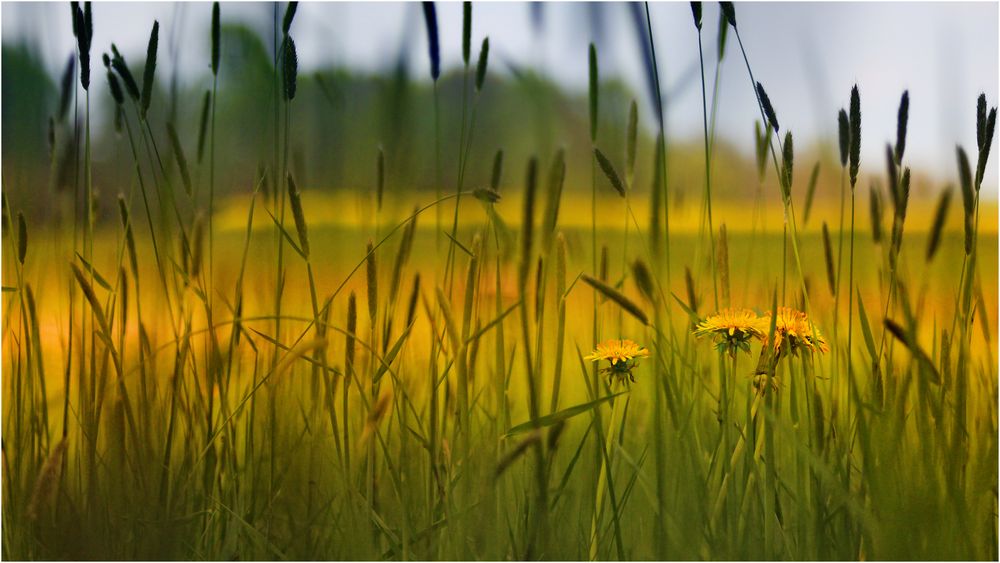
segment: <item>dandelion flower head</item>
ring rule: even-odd
[[[583,359],[590,361],[608,360],[611,367],[602,369],[602,372],[616,377],[621,381],[627,380],[635,382],[631,372],[638,364],[636,360],[640,357],[648,357],[650,354],[648,350],[631,340],[627,339],[611,339],[597,345],[596,349]]]
[[[830,351],[826,341],[814,324],[810,322],[806,313],[786,307],[779,307],[777,313],[775,324],[774,348],[777,356],[787,351],[795,356],[801,349],[813,353],[825,353]],[[768,329],[771,321],[771,315],[769,311],[763,319]]]
[[[765,319],[760,317],[750,309],[742,308],[726,308],[700,322],[693,331],[695,337],[713,336],[718,348],[734,355],[738,349],[749,353],[749,342],[753,339],[764,340],[766,336],[766,328]]]

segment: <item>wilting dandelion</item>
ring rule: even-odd
[[[825,353],[830,351],[826,341],[815,326],[810,322],[806,313],[786,307],[778,308],[774,331],[774,344],[775,358],[787,353],[797,355],[801,349],[812,353]],[[770,327],[770,312],[763,318],[764,326]]]
[[[611,366],[602,369],[601,373],[609,376],[612,380],[621,383],[626,381],[634,383],[635,381],[632,371],[638,364],[637,358],[651,355],[646,348],[628,339],[611,339],[601,343],[599,343],[593,353],[585,357],[584,360],[595,361],[608,360]]]
[[[717,350],[725,351],[731,356],[735,356],[736,352],[740,350],[749,353],[749,347],[751,339],[765,340],[767,327],[765,320],[749,309],[743,308],[726,308],[700,322],[692,331],[696,337],[712,336],[715,340]]]

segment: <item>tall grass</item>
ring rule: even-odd
[[[214,159],[223,32],[217,3],[211,20],[211,86],[201,100],[196,159],[180,124],[162,118],[154,84],[158,24],[153,24],[141,88],[117,47],[105,59],[107,95],[121,118],[134,176],[118,198],[118,224],[95,220],[88,142],[72,237],[37,221],[4,189],[3,456],[3,557],[14,559],[888,559],[996,559],[996,314],[994,234],[983,227],[981,196],[997,115],[978,99],[975,154],[956,147],[961,223],[956,231],[949,220],[950,191],[943,191],[926,226],[918,223],[923,198],[904,159],[910,95],[901,98],[895,143],[886,150],[892,227],[871,240],[855,236],[856,187],[860,176],[861,112],[858,86],[839,117],[840,215],[823,213],[814,233],[795,221],[794,143],[788,130],[773,148],[780,108],[750,75],[763,129],[756,134],[757,193],[748,234],[722,200],[712,203],[714,147],[721,53],[710,108],[701,58],[705,229],[670,233],[674,204],[652,20],[644,9],[655,139],[644,137],[637,102],[626,111],[624,168],[611,150],[615,119],[598,72],[598,49],[588,47],[588,103],[575,109],[588,123],[588,144],[528,158],[522,180],[502,182],[516,146],[480,164],[472,147],[490,47],[484,38],[475,72],[471,67],[471,4],[463,6],[463,105],[457,154],[437,158],[457,171],[456,192],[421,200],[408,215],[393,216],[406,198],[386,182],[386,157],[378,151],[375,228],[332,228],[320,221],[322,193],[289,171],[288,156],[298,143],[296,98],[314,86],[299,78],[293,28],[297,5],[290,2],[280,25],[274,10],[274,98],[273,158],[227,206],[216,200],[215,179],[248,164]],[[758,323],[744,347],[724,345],[735,333],[723,327],[717,351],[692,334],[727,306],[747,307]],[[608,337],[634,340],[650,353],[624,368],[587,360],[591,347]],[[574,228],[566,217],[588,204],[570,180],[572,150],[591,159],[590,225]],[[769,156],[778,182],[783,228],[764,221],[763,185]],[[72,6],[80,68],[89,68],[90,6]],[[434,4],[425,3],[436,120],[440,60]],[[700,250],[708,243],[713,280],[710,290],[697,283]],[[829,202],[813,165],[805,200]],[[722,3],[720,18],[740,41],[734,4]],[[635,218],[644,186],[651,186],[649,222]],[[235,229],[223,228],[222,208],[246,211]],[[793,283],[783,290],[777,271],[793,258]],[[807,329],[791,335],[782,321],[808,318]],[[701,49],[702,7],[691,6]],[[169,146],[176,165],[165,166],[157,146]],[[875,225],[881,225],[880,192],[873,192]],[[672,284],[671,268],[684,268],[686,281]],[[439,219],[453,209],[451,229]]]

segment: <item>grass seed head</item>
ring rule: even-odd
[[[952,194],[952,189],[949,185],[941,194],[936,209],[928,240],[928,244],[926,254],[926,263],[931,262],[938,249],[946,220]]]
[[[290,203],[301,249],[307,260],[310,255],[310,250],[307,226],[301,201],[301,195],[290,172],[287,176],[287,189]]]
[[[782,162],[783,168],[783,174],[782,185],[784,193],[784,197],[787,201],[791,196],[793,177],[794,151],[793,138],[790,130],[786,132],[783,148]]]
[[[158,21],[154,20],[154,22],[147,47],[147,56],[143,74],[143,83],[141,97],[141,114],[144,120],[150,106],[157,58],[159,26]]]
[[[72,98],[73,88],[73,81],[75,68],[76,58],[71,54],[64,69],[60,85],[60,93],[58,115],[60,122],[65,121],[68,112],[69,104]]]
[[[688,297],[688,305],[691,310],[697,313],[699,305],[694,282],[690,267],[685,266],[685,284]]]
[[[720,2],[720,9],[726,20],[733,28],[737,27],[735,12],[735,8],[733,2]]]
[[[975,187],[977,194],[980,189],[990,151],[995,129],[997,108],[990,109],[984,128],[983,142],[981,147],[979,153],[975,183]]]
[[[430,70],[432,79],[436,82],[440,75],[440,55],[439,46],[438,27],[436,15],[436,10],[434,2],[424,1],[422,5],[428,39],[428,48],[430,63]]]
[[[125,236],[126,247],[128,254],[133,276],[138,276],[136,247],[131,225],[129,211],[127,205],[123,196],[119,194],[118,201],[121,221]]]
[[[18,261],[22,266],[25,261],[27,251],[28,241],[27,229],[25,219],[23,213],[19,211],[17,215],[18,228],[17,249],[17,255]]]
[[[840,161],[842,167],[846,167],[848,163],[848,159],[850,144],[850,126],[847,112],[842,108],[838,114],[839,151]]]
[[[599,73],[596,48],[594,44],[590,42],[589,49],[589,104],[590,126],[590,136],[592,144],[596,142],[596,138],[598,126],[599,110]]]
[[[353,370],[355,356],[357,321],[356,293],[352,290],[348,298],[347,323],[346,327],[345,366],[345,373],[349,375]]]
[[[201,115],[199,126],[198,144],[197,153],[197,160],[199,164],[202,161],[210,112],[211,91],[206,89],[203,99]]]
[[[985,137],[987,113],[987,103],[985,93],[981,93],[977,100],[977,119],[976,123],[977,137],[977,148],[982,151]]]
[[[702,28],[702,2],[690,2],[691,6],[694,23],[698,31],[700,32]]]
[[[464,65],[467,67],[470,61],[471,47],[471,33],[472,11],[472,5],[470,1],[463,1],[463,22],[462,45],[462,52]]]
[[[650,304],[655,304],[656,300],[656,295],[654,288],[653,275],[647,264],[640,258],[634,261],[631,268],[633,279],[641,294]]]
[[[177,133],[173,123],[167,121],[167,131],[179,170],[182,180],[183,186],[188,197],[192,197],[192,185],[186,159]],[[109,72],[109,80],[114,78]]]
[[[851,90],[849,121],[850,127],[850,148],[849,153],[851,186],[852,190],[856,184],[860,160],[861,124],[861,120],[860,99],[857,84]]]
[[[877,244],[881,242],[882,234],[882,203],[881,194],[877,184],[873,183],[870,188],[870,208],[871,226],[873,242]]]
[[[545,253],[549,250],[558,220],[566,171],[565,156],[565,149],[560,149],[557,153],[550,170],[548,182],[548,190],[543,218],[543,235],[542,242]]]
[[[619,291],[606,283],[587,274],[582,274],[581,279],[605,297],[616,304],[631,315],[638,320],[644,325],[649,325],[648,317],[644,311],[636,303]]]
[[[822,231],[827,278],[831,295],[836,295],[836,280],[833,256],[832,247],[827,223],[824,221],[822,224]]]
[[[115,75],[109,70],[106,74],[110,92],[116,105],[120,107],[124,102],[124,96],[120,85]]]
[[[887,143],[886,146],[886,159],[888,183],[890,196],[892,197],[894,208],[898,206],[898,201],[899,197],[898,192],[899,181],[897,165],[894,156],[894,152],[891,145]]]
[[[415,209],[412,217],[405,227],[395,259],[390,286],[390,298],[394,300],[398,292],[402,277],[403,269],[411,253],[413,241],[415,236],[417,216],[417,210]]]
[[[111,66],[121,78],[127,92],[132,99],[138,101],[141,95],[138,85],[127,64],[123,56],[118,51],[116,46],[112,43],[112,51],[113,55],[111,59]]]
[[[372,240],[369,240],[367,247],[366,268],[367,278],[367,292],[370,321],[374,324],[377,316],[378,298],[378,289],[377,266],[375,249]]]
[[[967,255],[971,253],[975,235],[974,230],[975,200],[976,196],[972,182],[972,174],[968,158],[963,148],[959,146],[956,150],[959,169],[961,192],[963,197],[965,234],[964,243],[965,251]]]
[[[492,167],[490,187],[495,192],[499,193],[500,183],[502,179],[503,165],[503,150],[498,150],[495,154]]]
[[[608,179],[612,186],[622,198],[626,198],[626,192],[625,187],[613,165],[610,161],[600,150],[601,149],[595,147],[593,151],[602,171]]]
[[[762,127],[760,121],[755,121],[755,150],[758,178],[758,182],[763,182],[766,175],[769,149],[773,130],[769,127]]]
[[[907,129],[909,101],[908,91],[904,91],[902,95],[898,111],[897,120],[897,134],[894,154],[897,165],[901,163],[905,149],[905,145]]]
[[[298,67],[297,54],[294,40],[290,37],[286,37],[284,42],[283,65],[283,91],[286,100],[293,100],[295,96],[297,87],[297,73]]]
[[[475,188],[473,192],[474,197],[485,203],[492,204],[497,203],[501,199],[501,195],[493,189],[487,188]]]
[[[779,124],[775,112],[767,94],[760,82],[756,82],[756,86],[757,94],[766,118],[770,126],[776,134],[779,130]]]
[[[807,189],[805,202],[803,224],[807,224],[810,214],[816,189],[818,182],[818,178],[820,170],[820,163],[818,160],[814,165],[811,173]]]
[[[411,326],[414,320],[417,307],[417,304],[420,293],[420,276],[418,272],[414,277],[413,288],[412,288],[407,311],[407,326]]]
[[[481,91],[485,81],[487,70],[489,54],[489,38],[485,37],[482,42],[476,71],[475,86],[477,91]]]
[[[217,76],[220,67],[221,45],[220,5],[218,1],[213,3],[212,11],[211,32],[211,65],[213,76]]]

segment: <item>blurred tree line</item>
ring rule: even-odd
[[[432,83],[423,76],[411,76],[403,48],[391,71],[381,74],[359,74],[336,68],[298,75],[298,93],[290,106],[288,165],[299,185],[307,189],[371,189],[376,180],[376,156],[380,145],[386,154],[386,198],[394,191],[423,190],[433,193],[438,176]],[[569,93],[532,70],[491,59],[491,71],[502,65],[510,72],[489,74],[478,100],[469,76],[469,117],[475,105],[476,121],[464,185],[471,187],[488,184],[495,151],[504,150],[503,186],[520,189],[528,157],[538,155],[543,174],[559,148],[566,149],[566,190],[589,194],[592,170],[586,92]],[[74,73],[75,100],[70,96],[64,112],[59,111],[62,76],[48,76],[37,53],[26,45],[2,45],[3,190],[14,206],[39,218],[58,219],[59,199],[71,199],[82,164],[86,97]],[[262,171],[270,172],[284,155],[276,153],[275,134],[284,135],[284,111],[274,69],[273,45],[246,25],[224,25],[216,120],[216,194],[249,193]],[[115,218],[113,200],[136,182],[127,126],[139,141],[140,125],[128,100],[122,115],[117,115],[100,58],[100,46],[95,46],[90,93],[91,108],[101,106],[101,123],[91,122],[94,184],[100,219]],[[212,84],[209,72],[193,84],[178,86],[176,70],[162,64],[157,66],[155,87],[148,120],[161,158],[175,187],[180,184],[165,124],[174,123],[197,190],[208,184],[208,139],[199,159],[198,150],[203,101]],[[443,193],[453,193],[457,179],[464,76],[456,68],[439,79],[440,175]],[[598,145],[623,172],[629,101],[638,97],[640,121],[653,122],[647,103],[617,80],[601,83]],[[668,181],[675,204],[699,201],[703,180],[702,139],[688,139],[681,145],[668,137]],[[720,197],[753,197],[756,182],[753,162],[722,142],[716,144],[713,188]],[[652,180],[655,131],[641,131],[635,185],[636,197],[647,197]],[[140,166],[149,186],[153,165],[140,151]],[[133,75],[142,78],[142,56],[128,58]],[[598,171],[599,189],[610,189]]]

